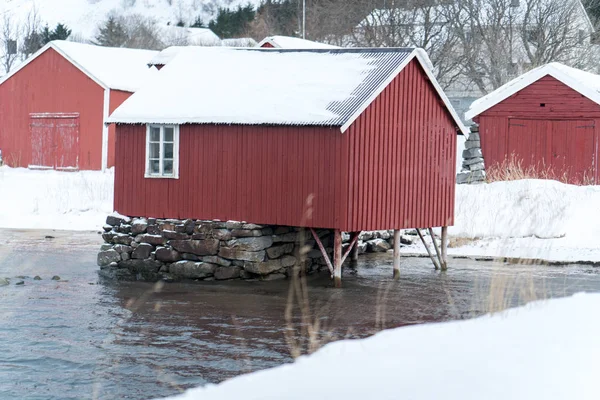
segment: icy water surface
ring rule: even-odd
[[[10,286],[0,286],[0,399],[144,399],[169,395],[190,387],[223,380],[242,373],[270,367],[291,361],[290,352],[283,335],[286,325],[284,314],[289,282],[210,282],[190,284],[167,284],[157,293],[152,284],[107,282],[98,280],[95,259],[101,240],[96,233],[0,231],[0,277],[11,277]],[[600,269],[578,265],[561,267],[502,265],[453,259],[448,273],[434,272],[426,258],[404,258],[401,281],[391,281],[391,256],[364,257],[357,270],[344,270],[344,290],[330,288],[328,276],[310,277],[308,282],[312,310],[317,312],[325,329],[336,337],[364,337],[381,328],[472,317],[503,300],[495,294],[499,282],[503,283],[512,306],[529,299],[563,296],[577,291],[600,291]],[[60,282],[49,279],[55,274],[61,277]],[[43,280],[32,280],[38,274]]]

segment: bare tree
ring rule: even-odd
[[[40,33],[42,29],[42,22],[36,7],[34,6],[27,15],[22,27],[21,37],[20,54],[21,58],[24,59],[34,53],[43,46]]]
[[[18,25],[14,20],[11,14],[5,12],[2,22],[2,27],[0,33],[0,39],[3,49],[1,60],[2,66],[7,74],[9,72],[18,58],[18,50],[17,46],[18,32]]]

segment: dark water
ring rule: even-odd
[[[0,288],[0,399],[143,399],[174,394],[188,387],[217,382],[242,373],[270,367],[291,361],[290,349],[284,338],[286,329],[285,306],[288,300],[289,282],[209,282],[193,284],[169,284],[158,290],[153,284],[104,282],[98,279],[95,258],[100,241],[98,234],[80,233],[0,231],[0,277],[11,277],[11,284]],[[367,336],[382,328],[476,316],[503,300],[494,301],[497,286],[506,290],[506,304],[515,305],[532,299],[564,296],[577,291],[600,291],[600,269],[578,265],[560,267],[509,265],[453,260],[447,273],[434,272],[426,258],[404,258],[401,280],[391,281],[391,257],[384,255],[364,258],[356,271],[345,270],[343,290],[330,288],[328,276],[309,277],[310,312],[318,318],[323,332],[332,338]],[[15,285],[18,275],[27,276],[22,286]],[[61,281],[49,280],[54,275],[60,275]],[[38,274],[43,280],[32,280]],[[296,311],[294,321],[300,321]]]

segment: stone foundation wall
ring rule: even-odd
[[[259,225],[232,221],[224,222],[216,221],[159,219],[149,218],[131,218],[123,216],[108,216],[102,236],[105,242],[97,258],[101,275],[112,279],[154,281],[252,279],[262,279],[269,280],[286,278],[292,274],[295,266],[301,266],[307,274],[327,269],[326,263],[309,231],[291,227]],[[358,245],[359,253],[384,252],[392,247],[392,233],[388,231],[362,232]],[[332,232],[328,230],[316,230],[327,251],[331,254]],[[416,239],[416,232],[407,231],[402,237],[402,244],[412,244]],[[349,245],[349,234],[343,234],[344,252]],[[298,265],[302,259],[304,265]]]
[[[463,160],[461,172],[457,174],[457,184],[472,184],[485,182],[486,177],[484,161],[481,148],[479,131],[479,127],[473,124],[470,128],[470,133],[468,138],[465,143],[465,149],[462,154]]]

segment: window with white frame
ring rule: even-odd
[[[150,178],[178,178],[179,150],[179,126],[175,125],[148,125],[146,139],[146,170],[145,177]]]

